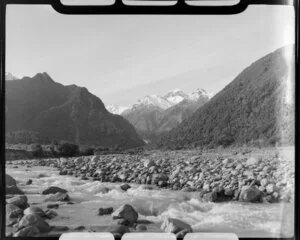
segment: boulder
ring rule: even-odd
[[[24,210],[24,215],[35,214],[35,215],[39,215],[40,217],[44,217],[45,215],[45,213],[41,208],[33,206],[31,206],[27,208]]]
[[[6,187],[11,186],[16,186],[16,182],[17,183],[15,179],[9,175],[7,173],[5,176],[5,181]]]
[[[233,197],[234,195],[234,190],[229,188],[226,188],[224,194],[226,195],[224,196]]]
[[[104,187],[100,189],[99,188],[98,192],[104,194],[108,193],[111,189],[106,187]]]
[[[65,193],[57,192],[59,193],[53,194],[53,195],[46,198],[45,201],[46,202],[50,202],[65,201],[67,202],[70,201],[69,195]]]
[[[270,194],[274,192],[275,190],[275,188],[274,184],[269,184],[266,186],[266,190],[268,194]]]
[[[178,233],[183,230],[187,230],[188,232],[192,232],[192,229],[190,225],[178,219],[166,217],[163,222],[161,226],[161,228],[164,232],[173,233]]]
[[[204,200],[212,202],[222,202],[231,200],[233,196],[233,192],[231,195],[225,195],[225,190],[222,188],[216,188],[210,193],[205,194],[204,196]]]
[[[253,186],[244,186],[241,191],[240,193],[239,200],[243,202],[262,202],[262,198],[263,196],[259,189],[257,187]]]
[[[62,169],[61,171],[60,169],[59,175],[67,175],[67,170],[66,169]]]
[[[6,216],[10,218],[18,218],[21,214],[22,216],[23,210],[21,209],[17,206],[13,204],[6,204]]]
[[[18,226],[19,229],[31,226],[33,227],[37,227],[40,232],[49,232],[51,229],[49,225],[44,219],[37,215],[33,214],[27,214],[29,215],[24,215],[22,219],[19,221]]]
[[[113,208],[111,207],[107,207],[109,208],[99,208],[98,211],[98,215],[102,216],[103,215],[108,215],[112,213],[113,213]]]
[[[260,185],[263,187],[266,187],[268,184],[268,180],[265,178],[260,181]]]
[[[6,200],[7,203],[10,204],[16,205],[18,207],[22,209],[24,209],[28,207],[28,200],[26,196],[24,195],[21,195],[17,196],[7,199]]]
[[[153,160],[149,159],[143,159],[140,161],[142,161],[145,168],[149,168],[154,165],[155,165],[155,162]]]
[[[119,187],[124,191],[126,191],[130,188],[132,187],[128,184],[124,184]]]
[[[24,228],[23,228],[17,232],[12,236],[16,237],[33,237],[40,233],[39,229],[35,226],[29,226]]]
[[[166,181],[159,181],[157,184],[158,186],[164,188],[162,187],[167,187],[168,186],[168,182]]]
[[[124,204],[112,213],[113,220],[114,219],[122,219],[127,220],[131,223],[135,223],[136,222],[138,218],[138,214],[132,206],[128,204]]]
[[[32,183],[32,179],[28,179],[30,180],[27,180],[26,185],[31,185]]]
[[[7,187],[6,188],[6,194],[19,195],[24,195],[24,192],[16,186],[9,186]]]
[[[50,194],[63,193],[67,193],[67,190],[54,186],[52,186],[46,189],[41,193],[44,195]]]

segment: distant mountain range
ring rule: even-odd
[[[204,104],[209,101],[211,95],[202,89],[198,89],[191,94],[187,94],[179,89],[168,91],[164,96],[154,95],[150,95],[138,100],[138,102],[131,107],[123,111],[121,115],[129,121],[134,126],[141,137],[148,142],[156,139],[159,134],[170,130],[189,117],[200,107]]]
[[[57,83],[46,73],[40,73],[31,78],[25,77],[19,80],[10,81],[6,81],[6,138],[8,142],[33,142],[50,143],[54,140],[60,140],[72,142],[82,145],[88,145],[108,147],[117,146],[126,148],[142,146],[144,143],[137,134],[134,128],[127,120],[120,116],[112,114],[107,111],[102,101],[97,97],[92,94],[85,88],[74,85],[67,86]]]
[[[142,146],[146,142],[154,142],[159,147],[178,149],[186,147],[206,146],[210,147],[225,146],[250,146],[254,145],[265,146],[280,144],[294,144],[294,112],[294,82],[293,69],[294,46],[287,46],[273,52],[258,60],[245,69],[229,84],[213,97],[203,89],[198,89],[192,93],[188,94],[178,89],[172,90],[163,95],[149,95],[139,100],[132,106],[118,106],[110,105],[106,107],[100,99],[92,94],[85,88],[74,85],[67,86],[57,83],[46,73],[40,73],[31,78],[27,77],[19,79],[8,73],[6,75],[6,139],[8,143],[49,143],[55,140],[68,141],[83,145],[128,148]]]
[[[208,102],[201,107],[197,109],[191,117],[185,119],[177,126],[162,136],[158,142],[158,146],[165,147],[176,148],[202,146],[211,146],[250,145],[261,145],[292,144],[294,141],[294,116],[295,112],[294,105],[294,76],[290,74],[294,71],[294,46],[287,46],[265,56],[252,64],[243,71],[228,85]]]
[[[114,114],[118,114],[120,115],[126,112],[128,113],[129,112],[137,108],[147,107],[151,106],[155,106],[165,110],[166,109],[170,108],[179,103],[185,100],[186,101],[196,101],[200,98],[210,98],[214,95],[212,93],[208,93],[203,89],[198,88],[198,89],[190,94],[188,94],[179,89],[175,89],[168,92],[163,96],[152,94],[153,95],[148,95],[138,100],[137,99],[137,103],[130,106],[108,105],[106,107],[108,111]]]

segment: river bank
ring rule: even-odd
[[[137,225],[145,225],[147,231],[166,231],[160,228],[166,218],[180,219],[191,227],[193,231],[236,232],[240,237],[261,236],[267,237],[290,236],[293,232],[293,159],[287,159],[292,156],[291,150],[281,151],[261,150],[244,153],[201,153],[193,151],[177,152],[156,152],[141,156],[117,155],[95,157],[76,159],[57,159],[37,161],[24,161],[7,164],[7,173],[17,180],[17,186],[27,195],[30,206],[36,206],[46,211],[49,202],[44,201],[50,196],[41,194],[46,189],[52,186],[57,186],[66,190],[70,199],[66,202],[58,200],[59,207],[51,210],[57,211],[57,216],[46,220],[51,226],[68,226],[68,230],[61,231],[53,230],[44,234],[48,236],[67,231],[103,231],[116,223],[111,214],[98,216],[99,208],[113,208],[113,212],[124,204],[128,204],[134,208],[138,215],[138,221],[134,229],[130,227],[130,231],[142,231]],[[245,183],[241,188],[251,185],[258,189],[263,185],[258,186],[258,177],[266,177],[268,182],[264,191],[261,187],[262,200],[254,203],[226,198],[213,202],[212,193],[215,187],[221,187],[226,190],[235,179],[233,175]],[[152,182],[154,174],[165,174],[169,179],[163,178],[157,181]],[[279,194],[277,201],[269,200],[275,191]],[[252,170],[254,179],[243,172]],[[281,198],[286,191],[290,194],[288,198]],[[273,192],[269,194],[270,190],[269,184],[274,184]],[[130,188],[124,190],[125,181],[129,184]],[[15,232],[14,228],[8,227],[7,232]],[[210,192],[207,190],[203,191],[208,183]],[[151,184],[147,180],[147,176],[151,176]],[[239,171],[237,175],[232,174],[233,171]],[[27,185],[29,179],[33,180],[31,184]],[[238,170],[240,163],[243,170]],[[176,182],[179,187],[175,190]],[[220,180],[217,174],[222,175]],[[228,179],[226,173],[230,173]],[[251,178],[251,181],[243,181]],[[252,184],[255,179],[256,184]]]

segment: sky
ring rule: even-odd
[[[7,7],[6,48],[6,71],[18,76],[33,76],[39,72],[46,72],[57,82],[67,85],[74,84],[85,87],[92,93],[99,97],[106,105],[114,104],[125,106],[134,104],[138,99],[151,94],[163,95],[170,90],[179,88],[189,94],[198,88],[202,88],[209,92],[216,93],[232,81],[239,73],[253,62],[267,54],[281,47],[294,43],[294,24],[295,18],[293,6],[250,6],[242,13],[234,15],[166,16],[95,15],[87,16],[65,15],[58,13],[49,6],[36,6],[12,5]]]

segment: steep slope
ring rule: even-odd
[[[174,89],[163,96],[150,95],[140,100],[130,109],[123,112],[122,114],[136,129],[138,133],[143,139],[154,142],[159,134],[170,130],[189,117],[201,106],[209,100],[207,93],[202,89],[198,89],[190,95],[178,89]]]
[[[121,115],[130,122],[135,128],[138,134],[145,140],[152,140],[155,138],[156,134],[156,130],[158,129],[164,110],[161,108],[156,106],[150,105],[151,106],[138,107],[134,108],[129,111],[126,111]]]
[[[36,133],[37,142],[50,142],[54,140],[63,140],[83,144],[108,147],[112,146],[129,147],[142,146],[143,142],[137,135],[133,126],[126,120],[120,116],[109,113],[100,99],[88,92],[87,88],[78,87],[74,85],[68,86],[64,86],[53,81],[47,73],[38,74],[32,78],[24,78],[20,80],[10,81],[6,81],[6,130],[8,139],[13,139],[12,135],[17,135],[22,132]]]
[[[164,111],[163,115],[161,118],[158,129],[156,131],[157,133],[161,133],[169,131],[174,128],[178,125],[184,120],[192,116],[195,111],[209,101],[209,99],[206,95],[206,97],[202,97],[194,100],[186,99],[180,102],[174,106]]]
[[[294,65],[292,58],[294,50],[293,46],[287,46],[267,55],[254,63],[237,76],[234,80],[208,102],[197,110],[192,116],[163,136],[162,136],[157,145],[175,148],[179,148],[187,146],[206,146],[254,144],[264,145],[285,144],[293,143],[294,139],[294,100],[293,92],[294,76],[291,75]],[[289,102],[286,98],[290,98]]]

